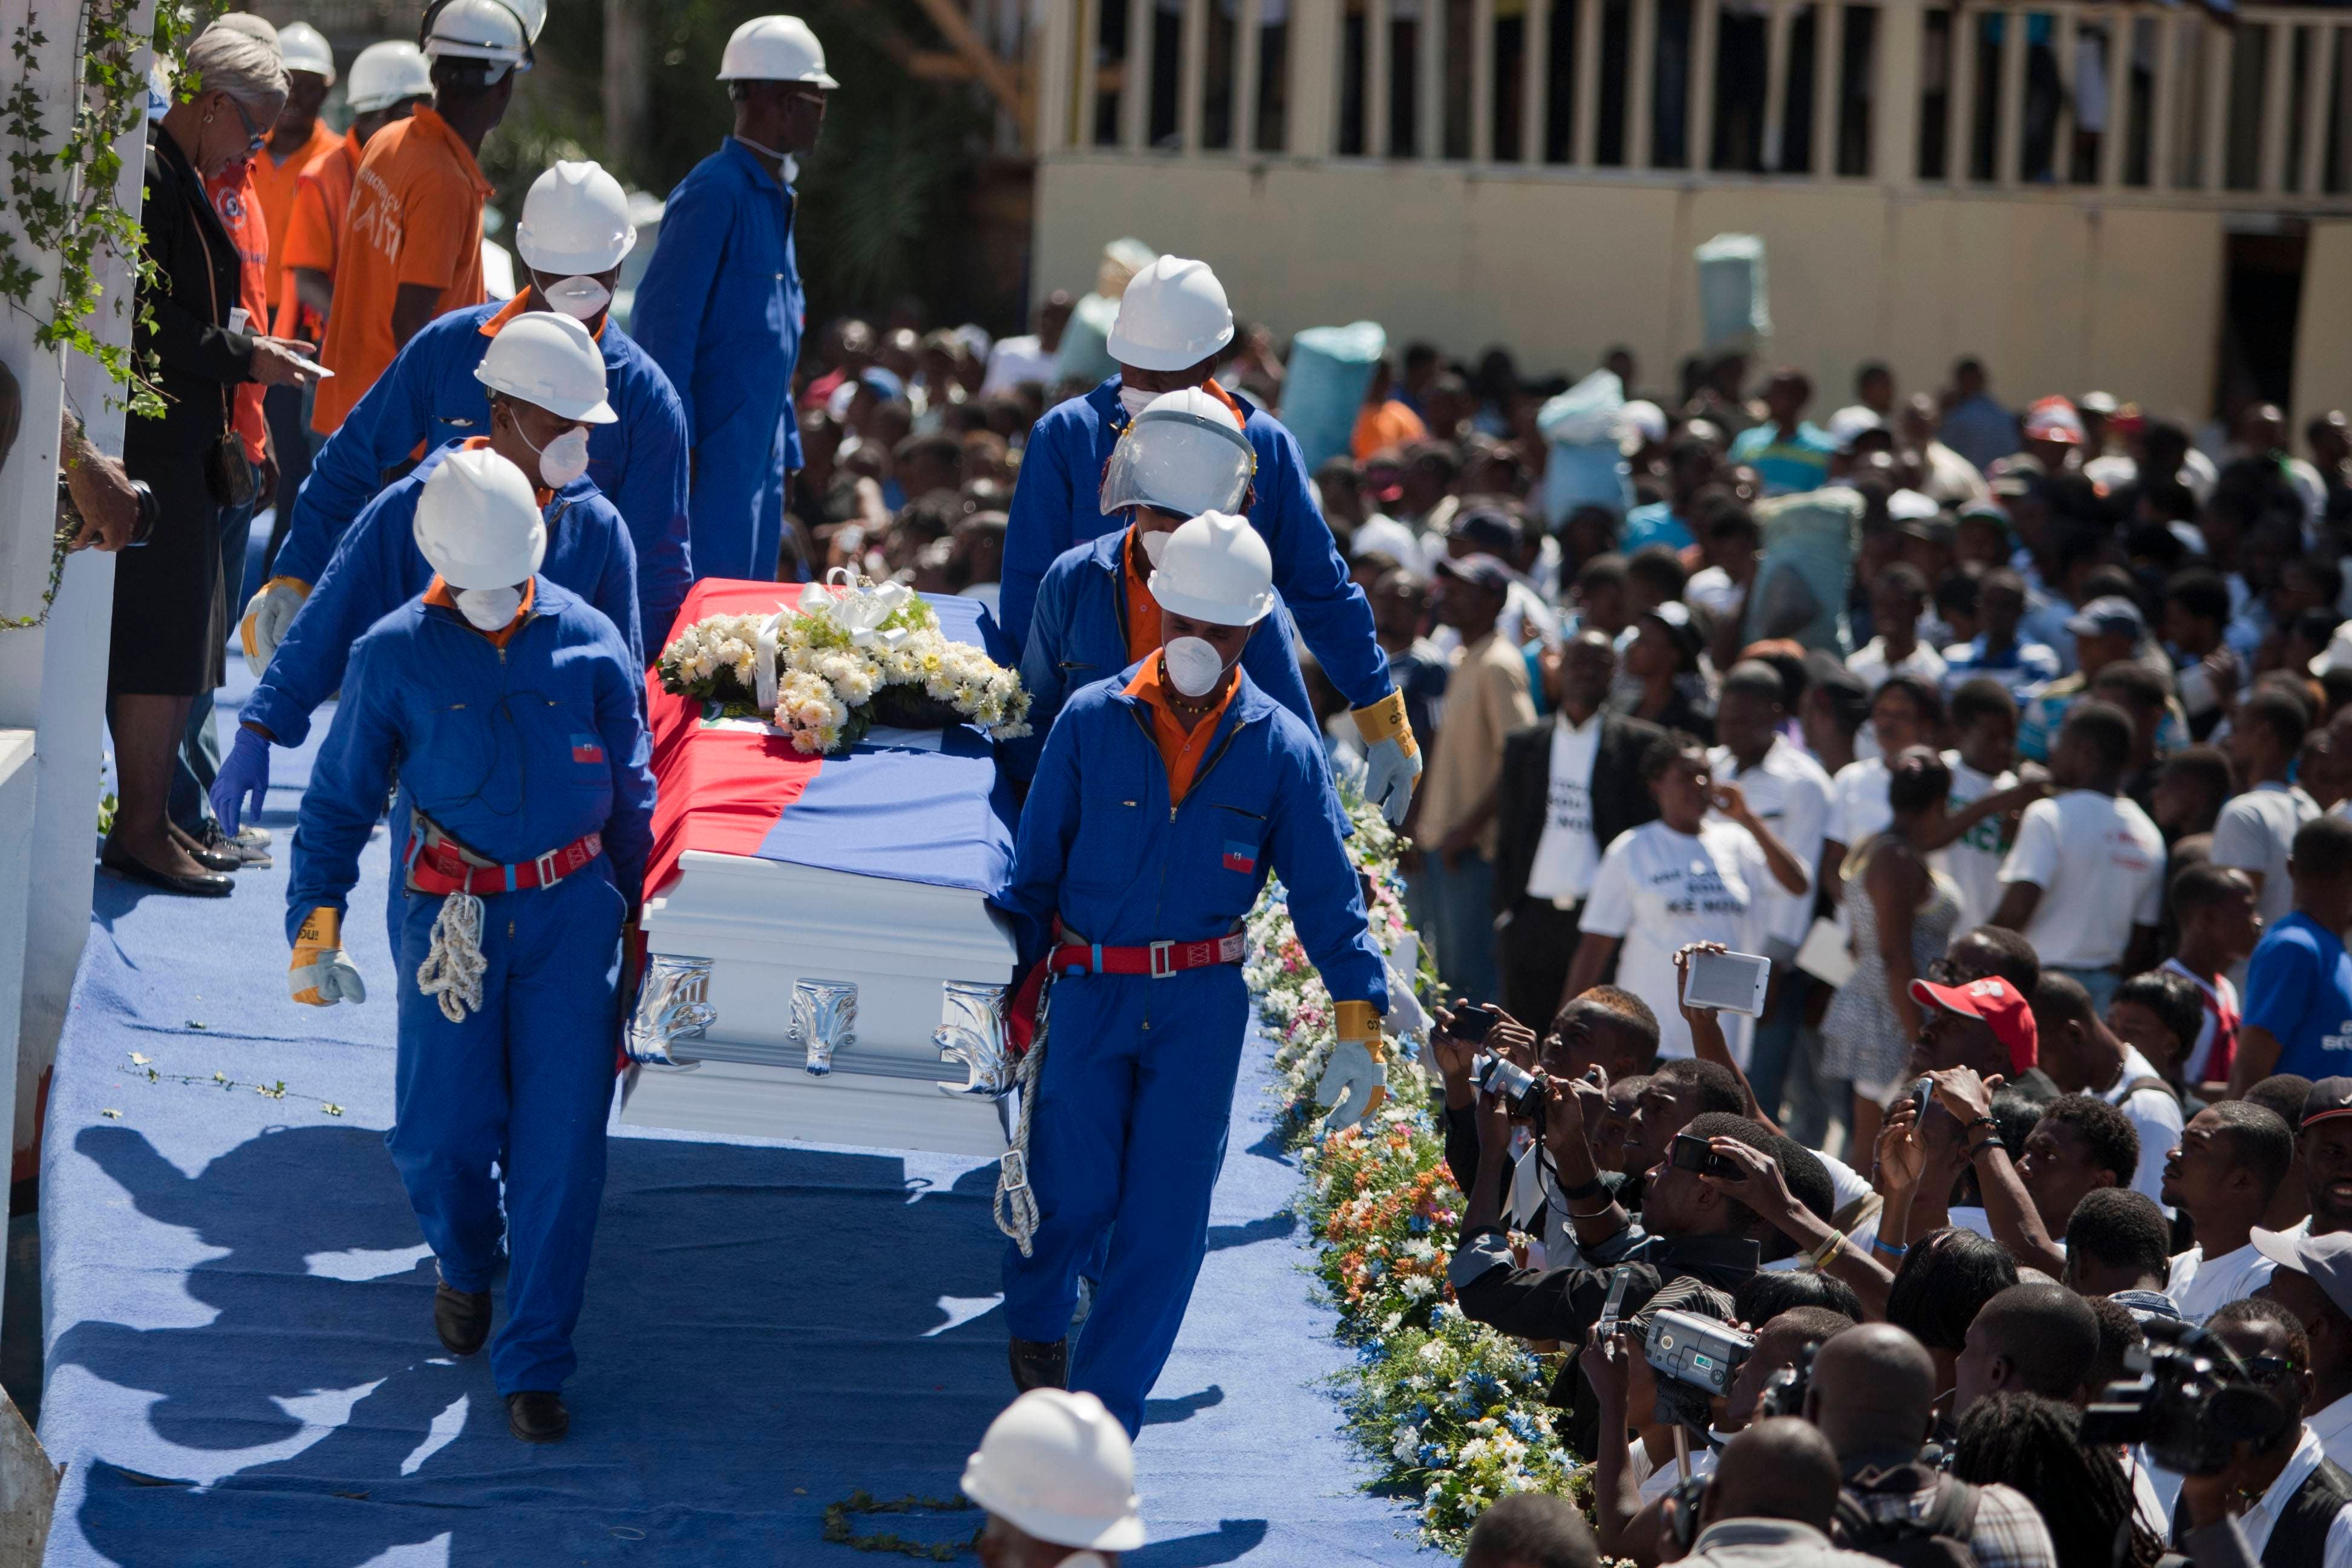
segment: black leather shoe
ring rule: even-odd
[[[509,1415],[509,1429],[513,1436],[525,1442],[543,1444],[560,1441],[568,1434],[569,1412],[558,1393],[534,1390],[520,1392],[505,1395]]]
[[[492,1299],[489,1292],[462,1292],[441,1281],[436,1286],[434,1306],[434,1321],[441,1343],[455,1355],[467,1356],[479,1352],[489,1334],[492,1316]]]
[[[266,836],[257,841],[248,839],[247,831],[235,836],[226,834],[217,821],[209,821],[196,839],[205,854],[233,857],[236,864],[222,869],[270,868],[274,863]]]
[[[235,883],[229,875],[210,871],[186,877],[152,868],[127,853],[110,847],[101,853],[100,863],[105,868],[123,878],[170,892],[193,897],[226,898],[234,892]]]
[[[1067,1379],[1067,1339],[1046,1342],[1013,1338],[1009,1344],[1010,1369],[1018,1392],[1024,1393],[1041,1387],[1066,1389]]]

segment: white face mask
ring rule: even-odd
[[[1213,690],[1225,673],[1226,667],[1220,653],[1207,641],[1194,637],[1177,637],[1164,645],[1163,660],[1169,678],[1179,692],[1189,698],[1202,698]]]
[[[498,631],[511,623],[520,606],[522,595],[519,587],[509,586],[491,589],[459,589],[452,592],[457,606],[470,625],[483,631]]]
[[[1171,536],[1170,532],[1159,531],[1143,531],[1139,534],[1141,548],[1149,563],[1155,567],[1161,564]]]
[[[611,291],[595,277],[576,274],[541,286],[541,293],[552,310],[584,322],[594,319],[604,311],[613,299]]]
[[[575,426],[541,447],[531,447],[538,456],[541,481],[551,489],[561,490],[584,475],[588,465],[588,436],[584,427]],[[525,446],[530,445],[527,437],[522,437]]]
[[[1120,403],[1131,419],[1161,395],[1123,384],[1118,395]]]

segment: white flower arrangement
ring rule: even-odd
[[[762,713],[803,754],[828,754],[857,741],[877,721],[918,728],[969,721],[1000,741],[1027,736],[1030,699],[1016,672],[994,662],[979,647],[944,637],[929,604],[901,585],[874,584],[836,572],[833,582],[805,584],[797,602],[771,616],[712,616],[683,627],[665,650],[658,665],[665,689],[738,715]]]

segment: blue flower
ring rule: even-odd
[[[1445,1448],[1439,1445],[1424,1444],[1418,1452],[1417,1462],[1423,1468],[1437,1468],[1448,1462],[1450,1456]]]
[[[1514,1436],[1523,1441],[1532,1443],[1539,1440],[1542,1435],[1537,1425],[1524,1412],[1513,1411],[1506,1416],[1506,1426]]]
[[[1386,1348],[1380,1340],[1371,1340],[1358,1347],[1357,1357],[1360,1363],[1369,1365],[1377,1363],[1386,1355]]]
[[[1427,1217],[1417,1213],[1408,1218],[1408,1229],[1410,1234],[1418,1235],[1425,1233],[1431,1228],[1431,1222]]]

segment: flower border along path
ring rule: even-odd
[[[1518,1340],[1467,1321],[1454,1303],[1444,1271],[1458,1240],[1462,1196],[1444,1164],[1430,1074],[1408,1055],[1412,1042],[1392,1042],[1386,1101],[1362,1124],[1334,1132],[1318,1131],[1313,1093],[1335,1040],[1333,1003],[1297,941],[1281,889],[1272,885],[1249,921],[1251,956],[1246,973],[1263,1027],[1272,1038],[1286,1119],[1308,1187],[1300,1205],[1315,1234],[1316,1271],[1339,1315],[1338,1338],[1356,1348],[1358,1365],[1341,1379],[1349,1431],[1381,1468],[1370,1490],[1418,1500],[1422,1539],[1430,1546],[1458,1554],[1475,1521],[1498,1498],[1518,1491],[1589,1492],[1554,1427],[1555,1411],[1544,1401],[1553,1371]],[[1373,938],[1391,946],[1406,933],[1398,838],[1377,810],[1349,795],[1353,855],[1368,879]],[[1423,959],[1420,989],[1433,994],[1435,976]]]

